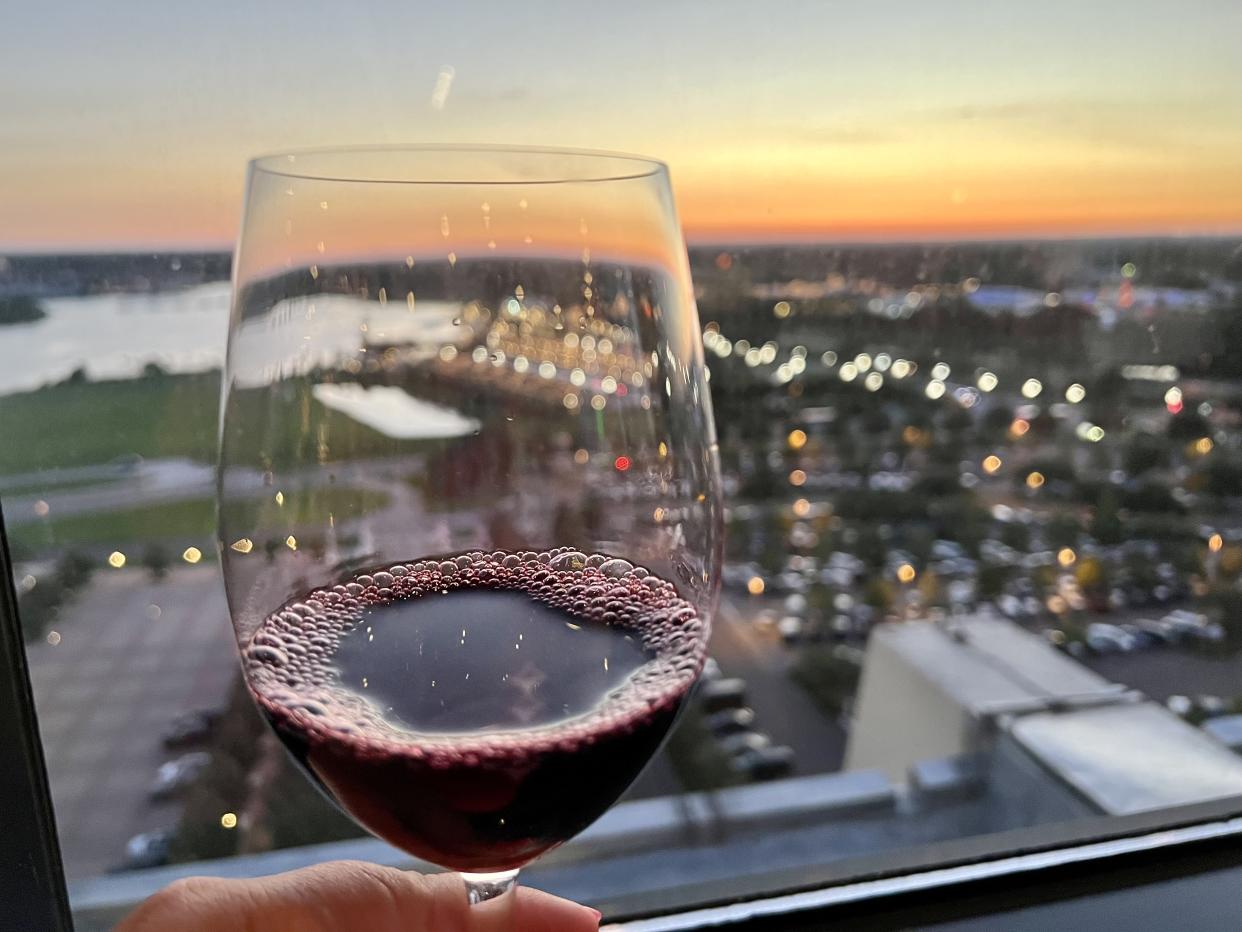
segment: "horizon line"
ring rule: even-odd
[[[1073,243],[1172,240],[1224,240],[1242,237],[1241,227],[1234,231],[1152,232],[1034,232],[1026,235],[1007,232],[1003,235],[934,233],[923,236],[900,235],[818,236],[811,234],[780,234],[769,237],[742,238],[686,235],[686,249],[811,248],[819,246],[893,247],[931,244],[950,245],[970,245],[1042,243]],[[218,245],[199,244],[169,247],[140,244],[120,244],[105,246],[76,245],[59,249],[51,246],[17,247],[0,246],[0,259],[11,258],[159,255],[228,255],[235,251],[235,243],[222,243]]]

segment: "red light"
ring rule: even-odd
[[[1166,403],[1166,407],[1170,414],[1179,414],[1183,409],[1183,402],[1179,401],[1171,403]]]
[[[631,465],[631,461],[629,457],[623,455],[617,457],[614,462],[614,465],[617,470],[623,472],[628,470]]]
[[[623,397],[628,395],[628,389],[626,385],[620,382],[617,387],[616,394]]]

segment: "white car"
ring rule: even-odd
[[[154,799],[162,799],[170,797],[194,782],[210,762],[211,757],[208,752],[196,751],[184,755],[160,765],[150,791],[150,796]]]

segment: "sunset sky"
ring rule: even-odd
[[[247,157],[276,150],[334,144],[455,141],[574,146],[639,152],[667,160],[690,242],[1221,232],[1242,232],[1242,4],[1236,0],[980,2],[976,0],[854,2],[554,2],[382,0],[378,2],[219,0],[210,4],[9,0],[0,44],[0,250],[226,247],[235,236]]]

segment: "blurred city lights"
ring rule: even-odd
[[[946,379],[950,376],[951,372],[950,366],[943,362],[938,362],[932,367],[931,374],[933,379],[942,381]]]
[[[1205,455],[1211,452],[1214,446],[1213,441],[1208,437],[1202,437],[1195,441],[1194,445],[1196,452],[1202,455]]]
[[[619,455],[614,461],[614,467],[619,471],[624,472],[629,470],[631,466],[631,461],[629,457],[624,455]]]
[[[238,818],[234,812],[224,812],[220,818],[220,824],[225,829],[235,829],[238,823]]]
[[[202,559],[202,553],[198,548],[191,546],[183,550],[182,559],[189,564],[197,564]]]
[[[852,382],[859,374],[856,364],[852,362],[847,362],[842,365],[838,371],[839,378],[845,382]]]
[[[864,387],[869,391],[873,392],[878,390],[882,387],[884,380],[883,375],[877,371],[873,371],[868,374],[864,380]]]
[[[119,551],[114,551],[107,557],[107,563],[114,568],[121,568],[125,566],[126,562],[126,555]]]
[[[795,501],[792,506],[792,510],[795,516],[801,518],[806,517],[810,511],[810,504],[808,500],[804,498],[800,498]]]
[[[1030,422],[1021,418],[1016,418],[1011,424],[1009,429],[1010,433],[1016,437],[1020,437],[1024,435],[1030,430]]]
[[[1043,474],[1037,471],[1033,471],[1027,475],[1025,482],[1028,488],[1033,490],[1042,487],[1045,483],[1045,478]]]
[[[1085,387],[1078,383],[1073,383],[1065,390],[1065,398],[1072,404],[1077,404],[1084,400],[1086,393]]]
[[[989,371],[984,371],[978,376],[977,383],[978,388],[985,393],[993,391],[998,385],[998,377],[993,373]]]
[[[1074,564],[1077,560],[1077,556],[1073,549],[1066,547],[1062,547],[1057,553],[1057,561],[1063,567],[1068,567]]]
[[[982,462],[982,467],[987,474],[993,475],[1000,469],[1003,464],[1001,458],[993,454],[984,458]]]
[[[906,584],[913,582],[917,574],[915,568],[911,565],[907,563],[900,566],[897,571],[897,578],[901,583]]]
[[[800,487],[805,484],[807,477],[806,473],[800,469],[794,469],[789,475],[789,480],[790,484],[796,487]]]
[[[1025,381],[1021,387],[1021,394],[1026,398],[1033,399],[1039,396],[1043,390],[1043,386],[1039,379],[1030,378]]]
[[[254,546],[252,541],[248,538],[241,538],[230,545],[231,549],[242,554],[247,554],[251,552]]]
[[[765,584],[763,578],[756,576],[752,576],[747,582],[747,589],[750,594],[756,596],[761,595],[765,589]]]
[[[802,429],[795,429],[789,433],[787,440],[789,447],[794,450],[799,450],[807,443],[807,435]]]
[[[789,317],[791,313],[791,305],[786,301],[780,301],[775,304],[773,308],[773,313],[776,318],[780,319],[784,319]]]
[[[930,399],[935,400],[940,398],[945,394],[946,388],[944,382],[937,380],[930,381],[925,389],[925,395]]]
[[[1224,542],[1222,535],[1218,533],[1214,533],[1209,539],[1208,544],[1209,550],[1214,553],[1219,552],[1223,547]]]

